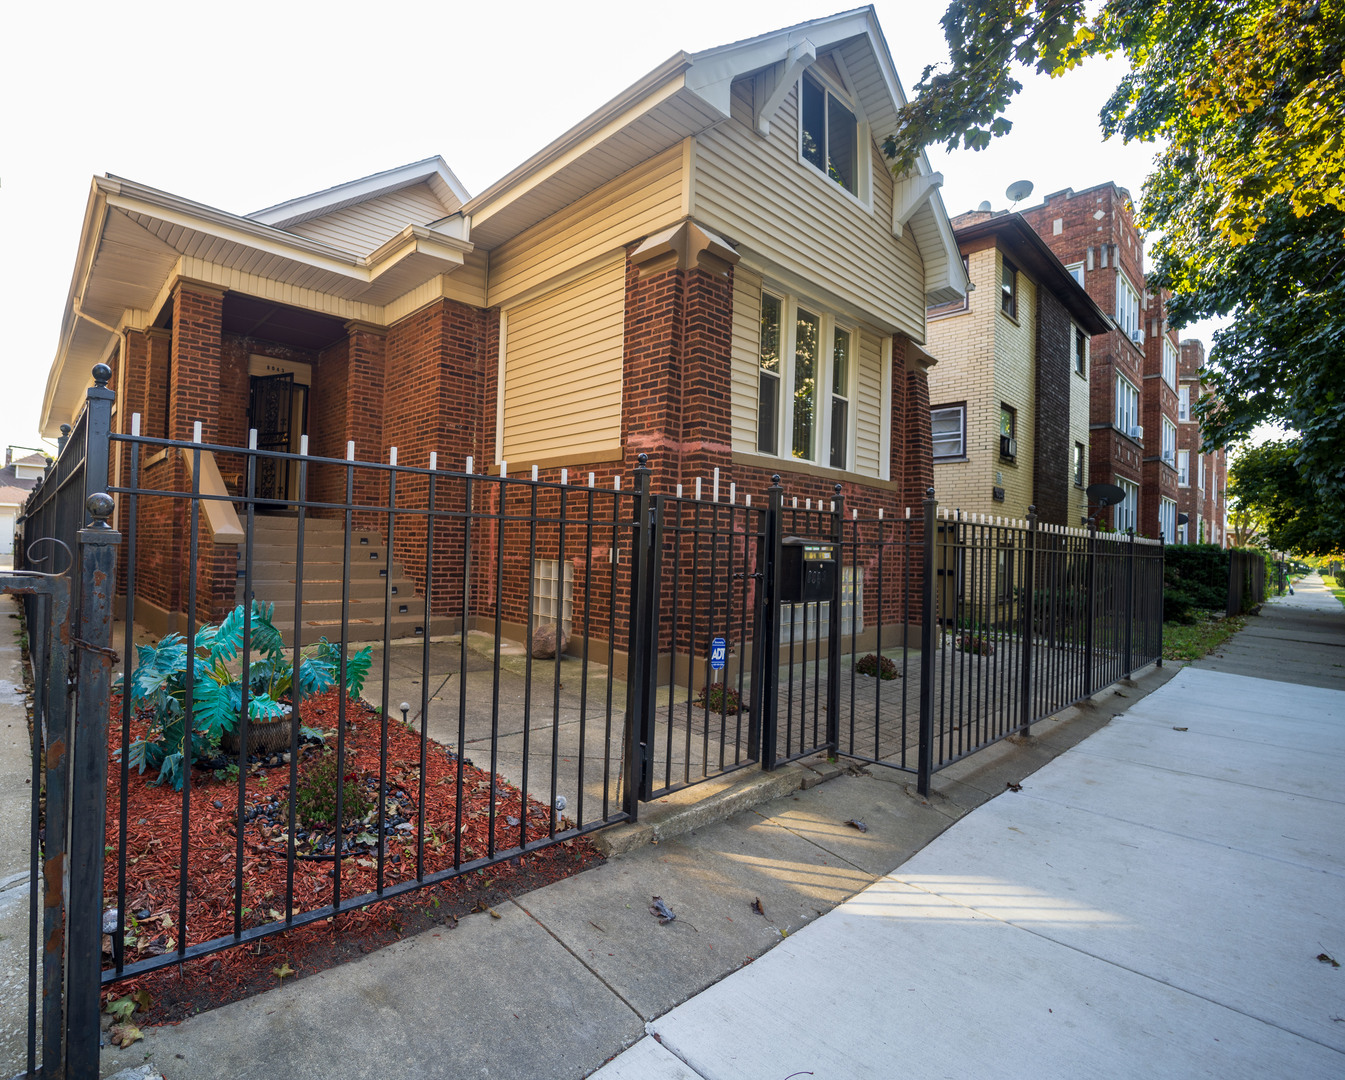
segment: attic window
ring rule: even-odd
[[[803,159],[853,195],[859,196],[860,152],[859,122],[852,108],[835,93],[807,73],[801,79],[801,152]]]

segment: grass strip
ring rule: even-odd
[[[1165,621],[1163,628],[1163,659],[1191,661],[1197,660],[1224,645],[1228,639],[1245,626],[1245,616],[1236,616],[1216,618],[1209,614],[1199,615],[1195,623],[1186,625]]]

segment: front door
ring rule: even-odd
[[[295,387],[293,374],[285,373],[268,376],[252,376],[250,382],[249,427],[257,431],[257,450],[286,453],[292,450],[292,440]],[[258,459],[256,477],[256,496],[259,501],[283,504],[289,502],[290,474],[289,462],[262,454]]]

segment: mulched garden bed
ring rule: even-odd
[[[454,926],[459,917],[599,864],[603,858],[586,838],[577,838],[315,923],[116,983],[103,991],[105,1001],[147,991],[150,1004],[135,1015],[136,1024],[171,1022],[355,958],[432,925]],[[178,943],[182,795],[132,770],[127,788],[126,965],[174,951]],[[521,806],[519,790],[429,740],[426,754],[424,871],[426,875],[453,867],[458,771],[462,768],[462,861],[483,857],[488,853],[490,801],[494,790],[497,851],[519,845]],[[233,933],[238,775],[199,768],[191,769],[187,911],[188,945],[211,940]],[[244,929],[285,918],[290,767],[278,758],[252,764],[246,778],[242,901]],[[387,725],[388,754],[384,860],[384,887],[416,878],[416,824],[420,794],[420,734],[393,718]],[[336,848],[333,830],[300,826],[294,872],[294,913],[317,909],[331,902]],[[378,711],[354,699],[347,703],[345,753],[346,786],[359,785],[373,807],[377,805],[380,729]],[[340,893],[344,898],[373,892],[377,883],[377,822],[372,813],[344,830]],[[105,908],[116,907],[122,700],[114,694],[111,710]],[[332,754],[336,746],[337,690],[303,701],[303,723],[324,732]],[[551,808],[529,797],[526,829],[529,842],[547,838]],[[323,761],[323,748],[311,744],[300,751],[299,786]],[[132,740],[145,733],[146,720],[132,716]],[[111,939],[105,935],[104,967],[111,967]],[[557,815],[557,832],[573,825]]]

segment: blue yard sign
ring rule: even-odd
[[[710,652],[710,668],[717,671],[724,669],[726,661],[726,642],[724,638],[717,637],[712,640]]]

